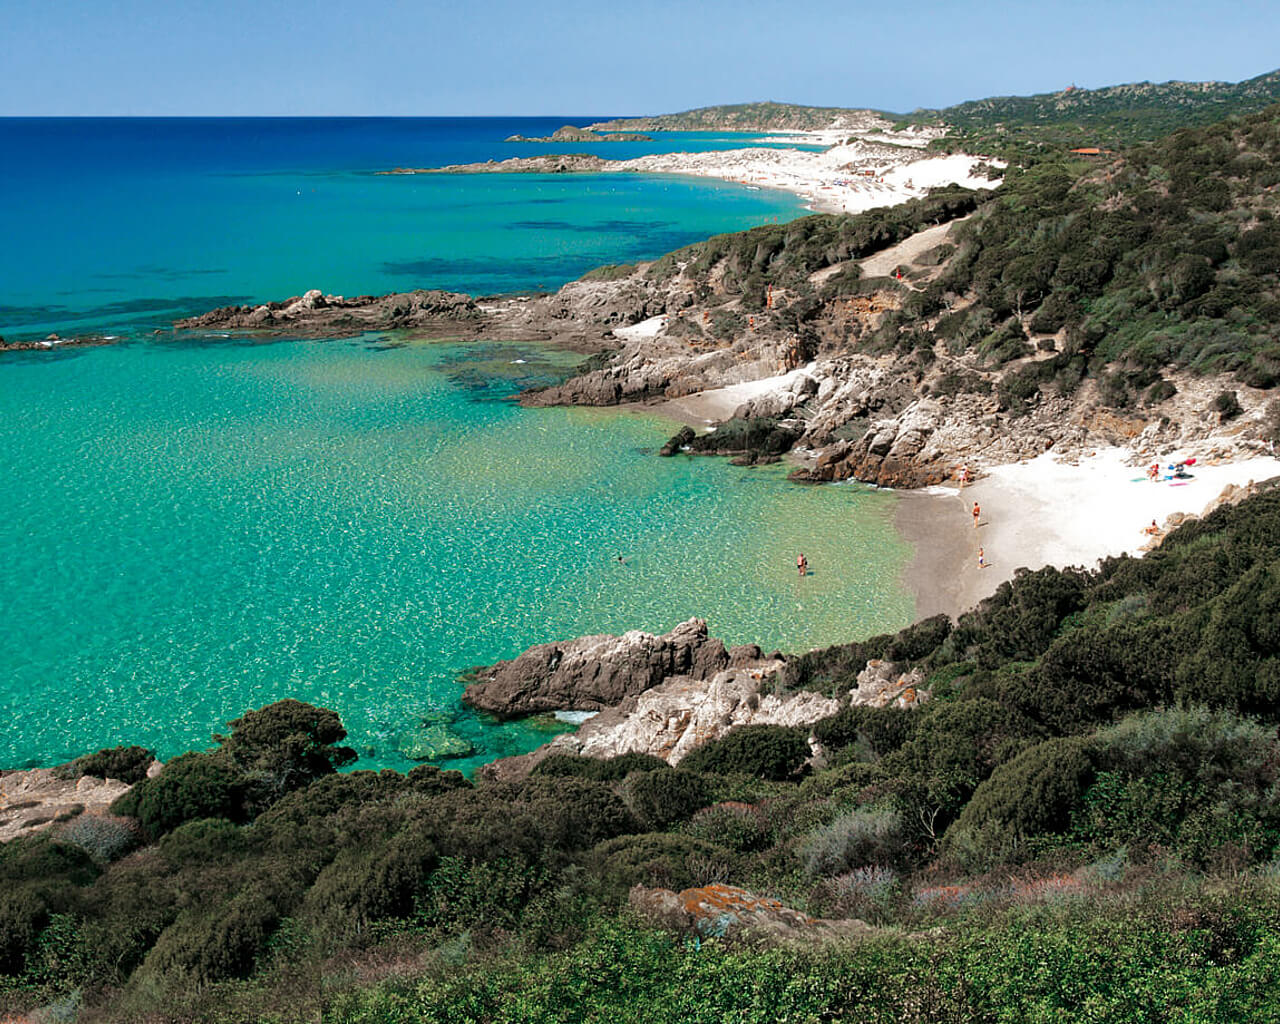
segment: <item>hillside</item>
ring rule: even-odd
[[[858,478],[883,484],[914,486],[946,480],[958,462],[1013,462],[1053,448],[1064,453],[1124,442],[1154,454],[1202,444],[1206,456],[1233,446],[1264,445],[1280,436],[1280,408],[1270,402],[1280,375],[1280,106],[1261,113],[1175,134],[1098,163],[1057,161],[1011,171],[993,193],[938,189],[928,198],[854,216],[815,216],[700,242],[640,268],[614,268],[608,309],[640,319],[665,310],[667,321],[647,337],[625,340],[611,358],[577,379],[527,399],[534,404],[600,404],[670,397],[806,367],[814,387],[756,402],[745,413],[759,422],[745,433],[768,437],[772,455],[798,445],[815,453],[810,479]],[[868,260],[923,229],[935,230],[937,244],[872,277]],[[743,430],[721,429],[695,446],[747,450]],[[606,286],[583,283],[549,301],[576,303]]]
[[[884,127],[890,127],[880,114],[872,110],[831,107],[815,107],[767,101],[750,103],[704,107],[671,114],[619,119],[591,125],[591,130],[640,132],[657,131],[727,131],[764,132],[782,130],[814,131],[835,128],[864,129],[874,127],[882,122]]]
[[[1273,71],[1238,83],[1196,82],[1135,83],[1092,89],[1069,87],[1060,92],[1025,96],[994,97],[966,102],[946,108],[916,111],[904,119],[909,123],[946,125],[947,137],[933,143],[938,149],[993,153],[1022,159],[1049,151],[1089,146],[1116,149],[1156,139],[1180,128],[1207,125],[1231,115],[1251,114],[1280,100],[1280,71]]]

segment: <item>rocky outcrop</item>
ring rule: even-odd
[[[639,141],[652,141],[651,136],[633,132],[615,132],[601,133],[588,128],[582,128],[571,125],[564,125],[549,136],[537,137],[528,137],[518,134],[507,137],[505,142],[552,143],[589,143]]]
[[[616,168],[617,162],[606,160],[594,154],[552,154],[529,157],[515,157],[500,161],[494,160],[432,168],[417,168],[401,167],[375,173],[390,175],[465,173],[597,173]]]
[[[500,780],[522,779],[543,758],[555,754],[609,758],[633,751],[660,757],[673,765],[701,744],[725,735],[731,729],[745,725],[808,726],[837,712],[839,701],[806,691],[784,694],[771,693],[771,678],[784,663],[777,655],[762,659],[756,648],[734,648],[730,653],[731,660],[740,663],[702,680],[677,675],[589,719],[574,733],[565,733],[528,755],[500,760],[479,770],[484,777]]]
[[[116,779],[101,779],[89,776],[72,779],[59,778],[54,769],[33,769],[0,772],[0,843],[62,823],[82,815],[105,815],[111,803],[132,787]]]
[[[629,903],[632,909],[652,925],[702,937],[746,938],[760,941],[812,943],[870,935],[874,929],[859,919],[816,919],[786,906],[776,899],[725,884],[712,884],[675,893],[670,890],[636,885],[629,893]]]
[[[344,297],[323,294],[319,289],[312,289],[301,296],[265,304],[221,307],[196,317],[180,320],[174,326],[180,330],[244,330],[267,331],[307,337],[339,337],[379,330],[421,328],[443,321],[456,331],[456,325],[478,322],[482,314],[471,297],[458,293],[422,290],[379,296]]]
[[[909,708],[920,706],[930,700],[931,692],[924,688],[925,676],[917,668],[904,673],[896,663],[872,659],[857,677],[855,688],[850,691],[850,704],[860,706]]]
[[[505,717],[557,710],[599,710],[611,707],[676,675],[703,680],[730,665],[730,655],[721,641],[709,637],[705,620],[691,618],[661,637],[634,629],[620,636],[597,635],[532,647],[516,658],[476,671],[476,681],[467,687],[462,698],[472,706]]]

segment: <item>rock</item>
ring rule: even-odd
[[[30,770],[0,772],[0,843],[47,828],[81,814],[105,816],[111,803],[130,789],[129,785],[118,780],[84,776],[77,779],[59,779],[51,768]]]
[[[398,748],[405,758],[415,761],[433,761],[468,756],[474,752],[474,747],[470,742],[451,731],[445,724],[433,723],[419,728],[402,737]]]
[[[659,456],[670,457],[675,455],[684,447],[690,444],[697,436],[694,430],[689,426],[685,426],[675,435],[667,441],[659,451]]]
[[[901,708],[916,707],[928,701],[931,695],[930,691],[924,688],[925,677],[918,669],[903,673],[895,663],[874,659],[869,661],[857,678],[856,688],[850,691],[851,704],[876,707],[891,706]]]
[[[739,937],[778,941],[825,941],[869,934],[874,930],[863,921],[856,919],[835,920],[814,918],[784,905],[778,900],[730,885],[712,884],[675,893],[670,890],[636,885],[629,893],[629,903],[632,909],[651,924],[702,937]]]
[[[702,680],[728,665],[728,656],[722,641],[709,637],[705,620],[691,618],[661,637],[635,630],[621,636],[595,635],[564,642],[536,645],[517,657],[477,671],[477,681],[467,687],[462,699],[473,706],[506,717],[558,710],[603,710],[679,674]]]
[[[575,732],[563,734],[531,754],[499,761],[480,769],[483,777],[501,780],[522,779],[541,759],[555,753],[603,758],[635,751],[659,757],[674,765],[695,748],[741,725],[762,724],[808,726],[837,712],[839,701],[806,690],[784,696],[761,692],[762,683],[785,664],[779,656],[714,673],[708,680],[678,675],[591,718]],[[748,648],[734,648],[742,657]]]

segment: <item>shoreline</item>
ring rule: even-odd
[[[1127,553],[1139,557],[1153,538],[1142,531],[1154,519],[1161,528],[1157,538],[1165,536],[1166,519],[1177,514],[1197,518],[1229,486],[1243,487],[1280,476],[1280,458],[1264,456],[1210,465],[1200,462],[1190,468],[1194,478],[1184,482],[1148,482],[1141,467],[1127,464],[1131,451],[1113,447],[1079,459],[1058,462],[1050,452],[1028,461],[990,467],[981,478],[966,487],[942,486],[902,492],[894,523],[915,552],[901,576],[916,601],[916,620],[943,613],[956,617],[988,597],[1020,568],[1081,566],[1092,571],[1102,559]],[[983,513],[975,530],[970,509],[976,500]],[[988,566],[979,569],[976,556],[981,545]],[[1175,459],[1161,459],[1162,468]]]

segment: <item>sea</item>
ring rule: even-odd
[[[172,332],[172,320],[222,305],[285,298],[313,289],[350,295],[434,287],[485,295],[552,290],[595,266],[648,259],[706,236],[805,215],[795,196],[706,179],[623,175],[379,175],[378,170],[480,161],[549,151],[544,144],[503,142],[593,117],[429,119],[0,119],[0,334],[9,339],[97,333],[114,337],[113,346],[0,354],[0,768],[48,766],[109,745],[142,743],[166,758],[200,747],[245,711],[288,696],[337,709],[365,768],[406,768],[443,734],[470,754],[432,762],[465,770],[534,747],[570,725],[545,717],[504,724],[461,705],[462,673],[540,642],[637,628],[659,633],[696,614],[723,640],[797,652],[903,626],[914,606],[899,577],[911,550],[895,532],[893,494],[854,484],[812,488],[788,484],[785,466],[742,469],[717,458],[655,457],[677,425],[655,416],[598,409],[523,409],[511,399],[524,387],[565,379],[581,357],[534,344],[416,339],[390,334],[304,341]],[[737,134],[675,133],[593,149],[608,157],[760,144]],[[801,581],[793,565],[804,550],[812,573]]]

